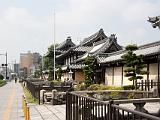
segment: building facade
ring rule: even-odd
[[[111,53],[117,51],[122,50],[122,47],[117,43],[117,39],[115,35],[113,34],[112,33],[109,37],[105,35],[105,34],[102,28],[99,31],[92,35],[84,39],[79,45],[75,45],[72,41],[70,37],[67,38],[67,40],[60,44],[56,49],[56,63],[61,65],[63,67],[61,67],[63,71],[63,75],[61,79],[65,81],[70,79],[69,76],[70,76],[69,73],[70,71],[74,72],[72,74],[73,81],[74,80],[78,82],[82,81],[86,78],[84,78],[83,68],[84,66],[83,61],[87,56],[91,56],[96,57],[98,54],[103,53]],[[103,70],[98,67],[96,68],[98,68],[95,72],[95,77],[96,81],[99,81],[103,79],[105,74],[102,75],[101,73],[105,73],[104,68]]]
[[[100,54],[97,56],[97,60],[101,67],[101,69],[105,69],[105,83],[106,85],[119,86],[129,85],[133,84],[133,82],[128,80],[128,78],[124,76],[124,70],[125,68],[123,63],[122,60],[121,56],[127,51],[123,50],[120,50],[122,51],[115,52],[111,54]],[[155,42],[143,45],[138,47],[138,50],[137,50],[133,52],[137,55],[143,55],[143,60],[145,65],[146,63],[146,67],[144,68],[148,73],[149,74],[143,75],[143,79],[148,81],[152,80],[155,82],[160,82],[160,75],[159,77],[160,71],[160,54],[160,41],[156,42]]]
[[[20,72],[21,76],[27,77],[34,74],[35,70],[40,68],[39,67],[39,66],[41,63],[42,58],[40,54],[38,53],[33,53],[30,52],[26,53],[21,53],[20,56]]]

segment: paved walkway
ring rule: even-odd
[[[24,116],[21,107],[22,109],[22,98],[23,90],[19,83],[14,83],[14,81],[10,81],[12,82],[8,82],[5,86],[1,87],[0,88],[0,96],[1,94],[0,99],[0,120],[24,120]]]
[[[31,105],[30,108],[30,116],[31,120],[65,120],[65,105],[53,105],[55,106],[51,105]]]
[[[0,93],[1,97],[0,98],[0,120],[24,120],[24,115],[22,109],[22,101],[23,89],[19,83],[14,83],[14,81],[10,81],[12,82],[8,82],[5,86],[1,87],[0,88]],[[65,120],[65,105],[43,105],[29,104],[30,110],[30,119],[33,120]]]

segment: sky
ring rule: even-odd
[[[116,34],[118,43],[123,46],[125,46],[128,44],[134,44],[141,45],[160,40],[160,30],[152,28],[152,26],[147,22],[148,16],[156,16],[160,15],[160,0],[0,0],[0,41],[1,45],[0,50],[0,54],[8,53],[8,59],[9,63],[17,62],[19,61],[20,53],[25,53],[29,51],[34,52],[38,52],[43,55],[47,52],[47,48],[53,43],[54,39],[54,18],[55,20],[55,39],[56,43],[63,42],[70,35],[75,44],[77,44],[85,38],[93,34],[102,28],[107,36],[113,33]],[[0,58],[0,63],[3,63],[5,60],[5,56],[1,55]]]

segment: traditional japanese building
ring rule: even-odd
[[[99,54],[97,57],[97,61],[100,65],[100,68],[105,70],[105,84],[107,85],[120,86],[132,84],[134,82],[129,81],[127,77],[124,76],[124,63],[123,65],[121,56],[126,52],[125,50],[121,50],[121,51],[111,53]],[[141,55],[145,56],[143,58],[145,65],[146,63],[146,68],[143,69],[146,69],[148,72],[148,74],[142,76],[145,77],[142,79],[147,80],[152,80],[160,82],[160,74],[159,76],[160,70],[160,41],[157,42],[154,42],[149,44],[143,45],[138,47],[138,50],[137,50],[133,52],[137,54],[135,55]]]
[[[111,34],[108,38],[105,34],[102,28],[99,31],[92,35],[84,39],[79,45],[75,45],[72,41],[70,37],[56,48],[56,62],[61,65],[62,65],[63,75],[62,80],[66,80],[70,79],[69,76],[70,73],[72,73],[72,76],[73,80],[79,81],[83,81],[84,80],[84,76],[82,68],[84,66],[82,61],[88,56],[92,56],[96,57],[98,54],[103,53],[110,53],[122,50],[122,47],[117,43],[117,39],[115,36],[115,34]],[[104,77],[105,73],[105,69],[101,69],[101,68],[97,66],[97,70],[95,72],[95,77],[96,81],[105,81]]]

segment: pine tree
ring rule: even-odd
[[[141,75],[147,74],[147,71],[144,70],[145,65],[143,61],[143,56],[141,55],[137,55],[133,52],[139,48],[135,45],[129,45],[125,47],[126,52],[127,51],[122,57],[123,60],[125,65],[125,70],[124,68],[125,76],[130,78],[127,78],[131,81],[133,81],[133,84],[134,86],[136,81],[137,83],[137,79],[143,79],[143,76]]]

